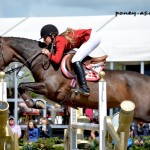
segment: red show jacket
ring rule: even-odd
[[[55,54],[52,54],[51,58],[49,54],[49,56],[51,61],[52,61],[57,64],[59,64],[63,56],[64,52],[67,52],[73,49],[74,48],[78,48],[89,39],[91,32],[92,29],[82,29],[78,30],[74,30],[74,34],[76,46],[72,46],[66,38],[60,35],[57,36],[55,40],[56,50]]]

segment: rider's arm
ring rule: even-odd
[[[56,46],[56,50],[55,54],[48,53],[48,56],[52,62],[53,61],[55,64],[59,64],[63,56],[65,49],[66,45],[66,41],[67,42],[65,38],[61,36],[58,36],[56,39],[56,44],[55,42]]]

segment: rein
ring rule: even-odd
[[[53,38],[52,41],[51,48],[49,50],[48,45],[46,48],[50,51],[50,55],[48,59],[42,61],[44,71],[45,70],[47,70],[49,68],[51,64],[51,58],[53,53],[54,55],[54,46],[55,38]],[[48,61],[49,59],[49,64],[47,68],[44,67],[46,61]]]
[[[37,65],[41,64],[42,63],[42,65],[44,70],[47,70],[49,67],[50,66],[50,61],[49,58],[45,60],[44,59],[42,59],[42,62],[39,62]],[[44,54],[40,52],[40,53],[38,53],[37,55],[35,55],[35,57],[31,60],[31,62],[30,62],[30,70],[32,70],[33,69],[33,67],[31,67],[32,62],[38,57],[39,55]],[[45,62],[49,61],[48,67],[45,68],[45,64],[46,64]],[[43,57],[44,58],[44,57]]]
[[[26,67],[27,62],[31,59],[32,59],[30,64],[31,66],[31,64],[38,56],[42,54],[41,52],[33,56],[28,59],[20,66],[13,68],[12,69],[5,72],[6,74],[10,74],[16,71],[17,69],[17,71],[16,75],[18,79],[21,79],[30,75],[31,74],[24,75],[26,76],[21,77],[18,75],[21,70],[25,65]],[[31,67],[28,68],[33,69]]]
[[[33,68],[32,66],[31,68],[31,65],[36,58],[42,54],[41,52],[37,54],[36,54],[33,56],[32,56],[23,63],[22,65],[12,69],[4,73],[9,74],[10,74],[15,71],[18,70],[16,74],[18,79],[21,79],[30,75],[31,74],[24,75],[26,76],[21,77],[18,75],[21,70],[25,65],[26,67],[27,62],[31,59],[32,59],[30,63],[29,70],[30,68],[30,72]],[[43,65],[43,69],[46,70],[48,69],[50,65],[49,64],[47,68],[44,68],[45,62],[50,59],[46,59],[48,60],[43,60],[43,61],[37,64],[38,65],[42,63]]]
[[[34,68],[30,66],[33,66],[31,65],[36,58],[43,53],[41,53],[41,52],[37,54],[36,54],[33,56],[32,56],[28,59],[21,65],[17,67],[11,69],[5,72],[6,74],[10,74],[16,71],[17,71],[16,76],[17,74],[17,78],[22,79],[22,78],[27,76],[31,74],[26,75],[22,77],[21,77],[18,75],[22,68],[27,65],[30,69],[31,70]],[[3,47],[3,39],[0,35],[1,40],[0,41],[0,54],[2,57],[4,64],[4,66],[6,66],[6,62],[4,58]],[[46,70],[49,68],[50,64],[50,62],[47,68],[45,68],[45,65],[44,67],[46,61],[50,59],[49,58],[45,60],[43,58],[42,62],[41,62],[36,65],[38,65],[42,63],[43,65],[43,69]],[[31,61],[29,65],[26,63],[29,62],[30,59]]]

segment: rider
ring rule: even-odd
[[[64,52],[67,52],[75,48],[76,48],[76,52],[72,59],[73,68],[78,80],[79,86],[78,92],[83,95],[88,96],[90,95],[90,90],[87,84],[85,77],[85,73],[83,67],[81,63],[83,59],[91,53],[100,43],[100,38],[96,32],[95,32],[91,29],[83,29],[75,30],[71,28],[67,28],[64,32],[58,35],[59,31],[58,31],[57,27],[51,24],[46,24],[48,25],[43,26],[40,32],[41,38],[43,38],[43,41],[48,45],[54,44],[55,48],[55,53],[50,52],[47,48],[42,49],[42,53],[46,54],[50,59],[52,61],[56,64],[59,64],[63,56]]]

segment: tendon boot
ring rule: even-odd
[[[79,90],[78,88],[77,92],[83,95],[88,96],[90,95],[90,90],[88,86],[87,85],[86,79],[85,78],[85,74],[84,70],[80,61],[73,63],[73,68],[76,75],[77,75],[77,79],[79,84]]]

